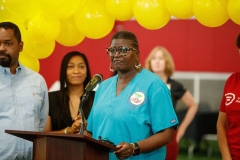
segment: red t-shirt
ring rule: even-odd
[[[226,133],[226,135],[228,143],[233,160],[240,160],[240,71],[236,73],[232,74],[228,79],[225,85],[224,91],[220,108],[220,111],[226,113],[227,120],[229,124],[229,127]]]

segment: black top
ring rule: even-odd
[[[62,130],[63,129],[69,126],[72,126],[73,121],[70,113],[70,109],[68,106],[68,113],[64,113],[63,111],[59,110],[59,103],[61,103],[60,98],[60,91],[56,91],[52,92],[49,92],[49,115],[51,118],[52,127],[52,131]],[[87,119],[89,115],[90,111],[92,107],[95,94],[94,90],[93,92],[92,90],[89,94],[88,98],[84,103],[82,108],[84,113],[85,118]],[[68,99],[67,96],[66,98]]]
[[[176,81],[169,78],[168,77],[167,84],[170,84],[170,88],[172,101],[174,109],[176,108],[177,101],[182,98],[182,97],[187,90],[186,90],[182,84]]]

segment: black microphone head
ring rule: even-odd
[[[90,81],[85,88],[85,91],[88,92],[92,90],[92,89],[96,87],[96,85],[102,81],[103,76],[100,74],[95,74],[91,80]]]
[[[96,77],[99,78],[100,82],[101,82],[103,78],[102,74],[96,74],[92,77]]]

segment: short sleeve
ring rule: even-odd
[[[156,88],[159,88],[156,90],[155,88],[157,87],[151,87],[154,88],[151,92],[153,93],[150,101],[151,102],[150,107],[150,114],[151,118],[152,128],[153,133],[156,133],[162,130],[175,126],[177,126],[178,122],[178,120],[175,112],[173,107],[172,106],[172,102],[170,98],[170,92],[167,88],[167,87],[162,84]]]

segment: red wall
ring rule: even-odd
[[[111,36],[118,30],[128,30],[134,32],[139,41],[141,60],[142,65],[144,65],[145,58],[154,46],[159,45],[165,46],[171,53],[175,61],[176,71],[193,71],[216,72],[232,72],[239,71],[240,67],[239,55],[235,43],[236,36],[240,33],[240,26],[230,21],[219,27],[213,28],[205,27],[195,20],[172,20],[165,26],[158,30],[148,30],[142,27],[135,21],[116,22],[113,31],[107,36],[101,39],[96,40],[85,38],[79,45],[72,47],[65,47],[59,44],[57,44],[55,49],[51,56],[45,59],[40,60],[40,72],[44,77],[49,88],[59,77],[59,70],[62,57],[68,52],[75,50],[85,53],[89,60],[92,75],[97,73],[101,73],[105,79],[111,76],[109,69],[110,62],[104,48],[109,47]]]

